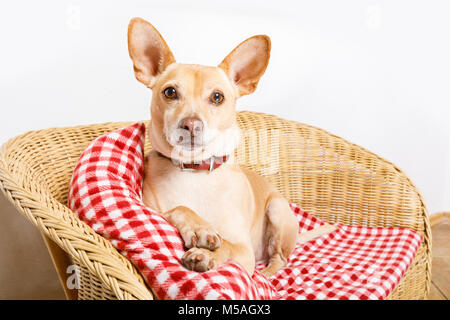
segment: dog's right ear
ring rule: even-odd
[[[271,42],[269,37],[265,35],[258,35],[247,39],[237,46],[221,63],[218,67],[222,68],[238,89],[240,96],[252,93],[256,88],[261,77],[264,73],[267,67],[270,58]]]
[[[163,72],[168,65],[175,62],[174,56],[164,40],[157,30],[148,22],[146,20],[139,18],[134,18],[129,22],[128,33],[128,46],[129,54],[133,62],[135,75],[138,81],[150,88],[153,86],[155,76]]]

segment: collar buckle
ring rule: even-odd
[[[214,169],[215,160],[215,158],[213,155],[210,159],[209,173],[210,172]]]
[[[187,168],[185,167],[183,162],[180,162],[180,167],[182,171],[191,172],[196,171],[192,168]]]

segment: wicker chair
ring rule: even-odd
[[[428,295],[431,277],[431,239],[430,226],[425,205],[419,192],[406,175],[393,164],[366,150],[318,128],[264,114],[245,111],[238,113],[238,120],[244,134],[242,142],[236,152],[238,160],[244,166],[255,170],[268,178],[290,201],[298,204],[307,211],[326,221],[363,226],[406,227],[423,235],[423,241],[415,258],[398,286],[390,295],[389,299],[424,299]],[[42,232],[68,299],[152,299],[154,296],[135,267],[106,240],[97,234],[83,222],[66,206],[68,185],[75,164],[81,153],[92,140],[105,133],[130,124],[122,122],[32,131],[12,139],[3,145],[0,154],[0,187],[8,199]],[[71,280],[67,268],[71,265],[79,266],[78,289],[70,289]],[[150,148],[147,142],[146,151]]]

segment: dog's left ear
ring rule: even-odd
[[[153,81],[156,76],[162,73],[167,66],[175,62],[174,56],[164,40],[157,30],[150,23],[143,19],[139,18],[134,18],[129,22],[128,33],[128,45],[129,53],[134,65],[135,77],[146,86],[151,88],[153,85]]]
[[[254,92],[258,84],[259,80],[266,70],[270,56],[271,45],[270,38],[265,35],[256,35],[244,41],[240,44],[220,63],[219,67],[224,70],[228,76],[238,88],[240,97]]]

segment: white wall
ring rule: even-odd
[[[271,36],[273,48],[271,61],[256,93],[239,101],[239,108],[271,113],[318,126],[350,140],[394,162],[408,174],[423,193],[431,212],[450,210],[450,37],[449,1],[365,1],[281,1],[149,1],[32,1],[23,1],[3,1],[0,5],[0,143],[13,136],[33,129],[100,122],[145,119],[149,117],[150,92],[134,79],[126,44],[126,32],[129,19],[135,16],[146,18],[160,30],[179,62],[216,65],[236,45],[248,36],[264,33]]]

